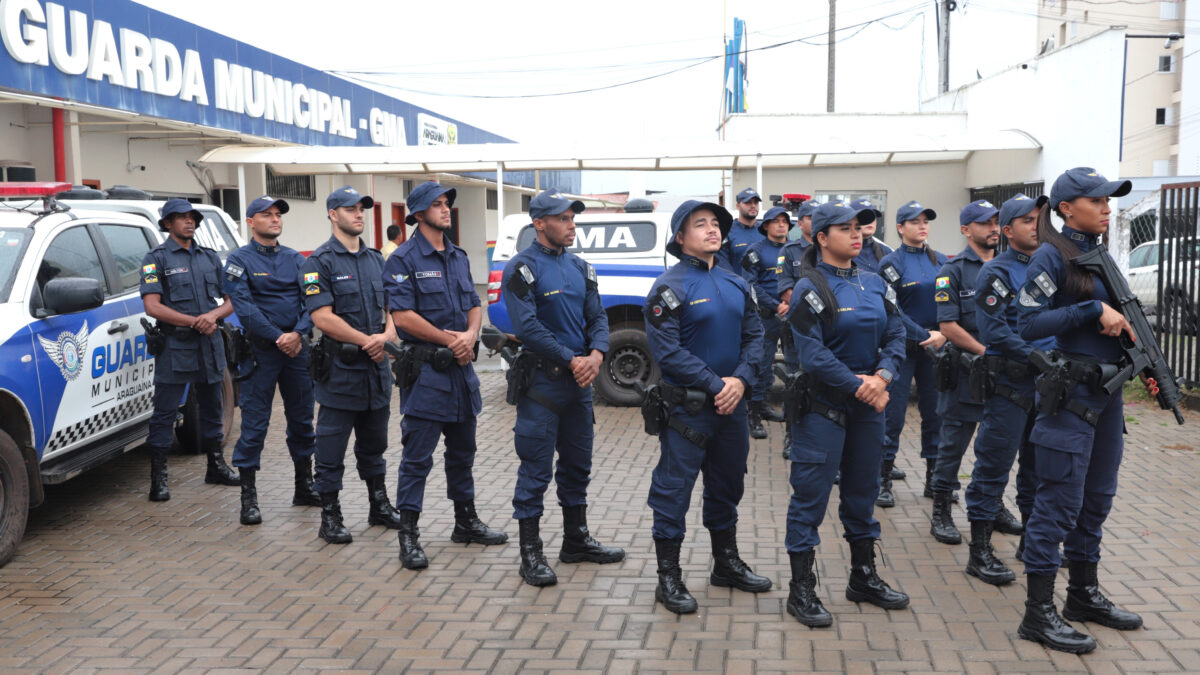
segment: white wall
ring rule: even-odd
[[[1200,44],[1200,21],[1191,20],[1185,22],[1186,30],[1183,53],[1181,89],[1180,117],[1178,159],[1176,174],[1182,176],[1200,174],[1200,55],[1194,45]],[[1200,17],[1200,0],[1187,0],[1184,16],[1195,19]]]

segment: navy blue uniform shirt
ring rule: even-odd
[[[735,217],[728,235],[728,261],[732,270],[740,274],[742,258],[751,245],[766,238],[758,229],[759,220],[752,226],[748,227]]]
[[[936,330],[938,326],[938,313],[934,287],[938,271],[947,261],[946,256],[935,251],[936,264],[929,258],[926,246],[916,247],[904,244],[880,261],[880,275],[895,289],[907,332],[907,339],[920,342],[929,338],[928,330]],[[890,263],[899,277],[894,281],[889,278],[886,268]]]
[[[535,239],[527,248],[513,257],[505,267],[503,281],[506,307],[512,320],[515,336],[532,352],[565,366],[576,356],[588,355],[592,349],[604,352],[608,351],[609,333],[607,318],[599,295],[594,268],[573,253],[555,250],[545,246]],[[513,291],[512,280],[514,273],[522,276],[529,291],[523,294]]]
[[[468,328],[468,312],[481,304],[473,282],[466,252],[443,235],[444,250],[438,252],[419,229],[386,259],[383,276],[389,311],[414,311],[436,328],[461,332]],[[401,413],[441,421],[460,421],[481,411],[478,379],[471,364],[460,366],[456,364],[445,371],[439,372],[426,362],[412,387],[424,390],[421,396],[406,394],[403,398]],[[427,344],[415,337],[397,328],[398,336],[405,341]]]
[[[892,248],[872,237],[863,239],[863,245],[859,255],[855,259],[855,263],[863,270],[878,273],[880,263],[883,258],[893,252]],[[875,245],[877,244],[881,250],[881,255],[877,258],[875,252]]]
[[[986,347],[986,353],[1024,362],[1032,349],[1048,350],[1053,348],[1054,337],[1046,337],[1031,343],[1020,337],[1018,330],[1018,309],[1016,303],[1018,292],[1025,285],[1027,268],[1031,257],[1010,247],[992,260],[985,263],[979,272],[976,299],[978,308],[977,319],[980,340]]]
[[[807,278],[801,278],[794,288],[788,314],[790,322],[798,311],[809,314],[800,323],[808,326],[804,331],[792,326],[802,368],[827,386],[851,394],[857,391],[862,382],[855,374],[871,374],[882,368],[896,374],[905,354],[905,328],[898,312],[887,308],[888,285],[878,275],[860,270],[853,261],[850,268],[836,268],[822,261],[818,265],[838,303],[836,326],[827,321],[834,308],[822,305],[813,282]],[[817,302],[810,300],[815,295]]]
[[[723,377],[736,377],[742,380],[748,394],[758,375],[758,365],[761,359],[763,330],[749,285],[741,278],[714,264],[711,270],[706,262],[684,254],[679,262],[656,279],[644,307],[647,336],[651,350],[667,383],[702,390],[715,397],[724,387]],[[669,289],[665,299],[663,289]]]
[[[746,256],[743,256],[743,267],[740,271],[742,277],[753,286],[759,304],[763,309],[776,310],[781,301],[780,294],[784,287],[780,282],[781,268],[784,261],[782,250],[786,242],[779,243],[772,241],[768,238],[752,244],[746,252],[754,251],[759,257],[760,261],[758,265],[745,268]]]
[[[984,262],[969,245],[960,254],[943,265],[935,281],[934,298],[937,308],[937,322],[956,322],[973,337],[978,339],[979,335],[976,317],[976,300],[977,279]]]
[[[803,238],[786,242],[780,252],[784,260],[780,261],[779,292],[792,289],[801,276],[800,270],[804,253],[811,243]]]
[[[1118,361],[1124,355],[1117,337],[1101,335],[1098,322],[1103,310],[1101,304],[1111,302],[1107,290],[1099,279],[1093,278],[1093,292],[1086,298],[1071,296],[1062,291],[1065,275],[1065,263],[1056,247],[1044,242],[1032,257],[1026,272],[1026,281],[1017,298],[1021,336],[1027,340],[1054,337],[1058,348],[1066,353],[1110,363]],[[1098,237],[1063,226],[1062,233],[1073,241],[1083,254],[1098,246]]]
[[[311,332],[312,324],[304,303],[300,283],[300,269],[306,260],[298,251],[282,245],[265,246],[256,240],[228,254],[225,269],[224,292],[231,297],[236,313],[244,328],[253,335],[274,342],[284,333],[293,332],[304,334]]]
[[[354,329],[368,335],[384,332],[383,258],[379,250],[367,247],[360,238],[358,251],[352,254],[336,237],[332,237],[311,253],[301,269],[301,282],[308,312],[327,306]],[[345,410],[375,410],[389,405],[392,379],[388,358],[376,364],[362,351],[347,361],[339,351],[335,356],[329,379],[315,383],[316,400],[323,405]]]
[[[193,241],[187,250],[169,236],[163,243],[147,252],[143,258],[140,295],[160,294],[162,305],[193,317],[215,310],[222,295],[220,278],[221,262],[216,252]],[[197,382],[215,383],[223,380],[226,365],[222,334],[218,330],[207,336],[185,328],[171,327],[162,322],[167,335],[166,349],[155,359],[155,382],[174,384]]]

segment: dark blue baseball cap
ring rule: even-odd
[[[456,198],[456,189],[442,186],[434,181],[426,181],[414,188],[407,197],[406,203],[408,214],[405,219],[406,224],[417,224],[414,214],[428,209],[434,201],[444,194],[447,195],[448,205],[452,206]]]
[[[373,207],[375,202],[372,197],[362,195],[352,187],[348,185],[335,191],[328,196],[326,200],[326,205],[327,211],[336,209],[342,207],[353,206],[362,202],[363,209],[368,209]]]
[[[1001,227],[1011,224],[1014,219],[1027,215],[1032,211],[1039,208],[1048,202],[1048,197],[1044,195],[1034,198],[1029,197],[1022,193],[1017,194],[1003,203],[999,211],[999,223]]]
[[[1128,180],[1109,181],[1094,169],[1089,167],[1076,167],[1065,172],[1056,179],[1050,192],[1049,202],[1052,208],[1056,208],[1064,201],[1071,201],[1079,197],[1119,197],[1127,195],[1132,190],[1132,183]]]
[[[165,222],[170,216],[178,214],[191,214],[196,224],[199,225],[203,219],[200,212],[196,210],[193,204],[187,200],[182,198],[173,198],[167,200],[160,209],[160,218],[158,222],[162,230],[166,231]]]
[[[868,224],[874,222],[876,217],[874,209],[869,207],[865,208],[857,207],[846,201],[831,201],[820,205],[813,214],[811,231],[814,242],[818,233],[834,225],[844,224],[856,219],[859,224]]]
[[[774,206],[766,212],[757,228],[763,235],[767,234],[766,229],[767,225],[781,215],[787,216],[789,231],[793,225],[790,212],[784,207],[780,206]]]
[[[803,202],[797,211],[796,218],[802,218],[808,216],[812,216],[820,205],[820,202],[812,199]]]
[[[990,201],[984,199],[971,202],[960,211],[960,225],[964,226],[973,223],[985,223],[1000,212]]]
[[[252,201],[247,207],[246,212],[246,218],[250,218],[257,214],[265,211],[275,205],[279,210],[280,214],[286,214],[290,208],[287,202],[282,199],[275,199],[266,194]]]
[[[532,220],[560,214],[569,209],[578,214],[585,210],[585,206],[582,201],[572,200],[561,194],[557,188],[550,188],[537,195],[530,201],[529,214]]]
[[[878,219],[883,216],[883,212],[874,206],[874,204],[865,198],[855,200],[851,201],[850,206],[853,208],[865,210],[869,209],[875,214],[875,218]]]
[[[729,211],[717,204],[709,202],[702,202],[698,200],[687,200],[678,206],[671,217],[671,235],[666,247],[667,252],[676,257],[682,256],[682,250],[676,239],[677,234],[690,215],[697,210],[706,209],[716,214],[723,241],[727,237],[732,226],[733,218]]]
[[[918,202],[914,200],[903,205],[898,209],[896,219],[896,224],[902,224],[908,221],[916,219],[919,215],[924,214],[929,221],[936,220],[937,214],[933,209],[924,207]]]
[[[746,188],[737,194],[736,199],[737,204],[751,201],[756,199],[761,202],[761,196],[752,188]]]

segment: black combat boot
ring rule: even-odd
[[[969,544],[969,559],[964,572],[980,579],[986,583],[997,586],[1005,585],[1015,580],[1015,573],[1002,563],[995,555],[991,541],[992,529],[992,521],[975,520],[970,521],[971,537]]]
[[[780,412],[775,409],[768,403],[764,401],[759,409],[761,420],[768,422],[785,422],[785,416]]]
[[[902,609],[909,605],[909,596],[891,588],[877,575],[874,554],[875,539],[863,539],[850,542],[851,556],[851,570],[846,592],[846,599],[856,602],[868,602],[885,609]]]
[[[892,466],[890,476],[892,480],[906,480],[906,472],[899,468],[895,467],[893,459]]]
[[[951,493],[947,491],[936,491],[934,495],[934,502],[931,520],[931,527],[930,532],[937,541],[945,544],[956,545],[962,543],[961,535],[954,523],[951,513]]]
[[[428,560],[419,542],[420,531],[418,527],[419,512],[410,510],[403,510],[398,513],[400,523],[398,529],[399,557],[403,568],[417,570],[427,568]]]
[[[894,464],[894,460],[883,460],[881,464],[881,480],[879,492],[875,502],[876,506],[883,508],[891,508],[895,506],[895,498],[893,490],[892,477],[892,468]]]
[[[1063,617],[1072,621],[1082,621],[1093,622],[1118,630],[1132,630],[1142,627],[1144,621],[1138,614],[1116,607],[1098,588],[1097,563],[1082,562],[1071,560],[1068,563],[1069,577],[1066,600],[1062,612]]]
[[[455,517],[455,525],[452,533],[451,540],[457,543],[477,543],[485,545],[497,545],[507,543],[508,537],[506,533],[487,527],[479,518],[476,512],[473,499],[454,503]]]
[[[1026,530],[1031,515],[1027,513],[1022,513],[1021,516],[1022,531],[1016,551],[1015,558],[1019,561],[1023,561],[1023,554],[1025,549],[1026,539]]]
[[[589,562],[604,564],[618,562],[624,559],[625,553],[623,549],[603,546],[590,535],[586,520],[586,505],[562,507],[564,526],[564,535],[559,560],[565,563]]]
[[[390,529],[399,529],[401,525],[400,513],[394,508],[387,495],[384,476],[378,475],[365,479],[368,492],[369,503],[368,524],[373,525],[382,525]]]
[[[206,439],[203,444],[207,458],[207,469],[205,477],[205,483],[232,486],[237,486],[241,484],[238,474],[231,469],[224,460],[220,443]]]
[[[1065,622],[1058,612],[1053,601],[1055,575],[1027,574],[1028,587],[1025,613],[1018,630],[1019,637],[1031,641],[1040,643],[1051,649],[1077,654],[1089,653],[1097,647],[1094,638],[1077,631]]]
[[[262,515],[257,501],[256,480],[256,469],[243,468],[239,471],[241,490],[241,501],[240,522],[244,525],[256,525],[262,523]]]
[[[557,583],[557,577],[544,556],[542,543],[539,533],[539,525],[540,517],[531,517],[518,520],[519,530],[520,564],[519,573],[523,580],[530,585],[537,587],[553,585]]]
[[[1000,510],[992,522],[994,531],[1004,534],[1011,535],[1022,535],[1024,532],[1024,527],[1002,503]]]
[[[297,506],[321,506],[320,496],[314,488],[313,459],[309,457],[295,460],[294,459],[295,477],[295,486],[292,505]]]
[[[656,600],[664,605],[666,609],[677,614],[689,614],[697,611],[697,602],[687,589],[682,579],[682,572],[679,561],[682,540],[656,539],[655,544],[657,563],[658,584],[655,593]]]
[[[792,574],[786,606],[787,613],[791,615],[804,625],[811,627],[826,627],[832,625],[832,616],[823,606],[815,591],[817,580],[814,567],[815,548],[799,553],[789,553]]]
[[[320,538],[331,544],[347,544],[352,542],[352,535],[344,526],[337,492],[320,493],[322,505],[321,522],[319,533]]]
[[[756,439],[763,439],[767,438],[767,432],[762,422],[762,415],[760,411],[760,403],[751,402],[748,406],[748,424],[750,436]]]
[[[157,502],[170,500],[168,485],[167,458],[168,449],[150,447],[151,461],[151,485],[149,493],[149,500]]]
[[[739,556],[736,539],[736,525],[721,531],[710,531],[714,566],[710,576],[710,583],[715,586],[724,587],[733,587],[746,592],[758,593],[770,590],[773,585],[770,579],[756,574]]]
[[[932,486],[932,480],[933,474],[936,464],[936,458],[926,458],[926,469],[923,496],[927,498],[934,498],[934,493]],[[951,492],[950,503],[958,503],[959,498],[956,492]]]

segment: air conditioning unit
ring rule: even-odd
[[[36,181],[36,171],[34,167],[31,163],[20,160],[0,160],[0,182],[31,182]]]

